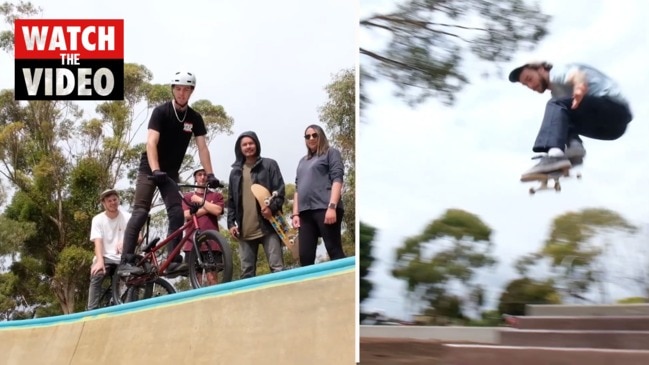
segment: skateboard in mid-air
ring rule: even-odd
[[[557,192],[561,192],[561,185],[559,181],[562,177],[570,177],[570,168],[565,168],[546,173],[542,173],[528,174],[521,176],[521,182],[531,182],[536,181],[540,182],[540,186],[536,188],[532,187],[528,190],[531,195],[539,191],[552,189]],[[581,178],[581,174],[577,172],[576,176],[579,180]],[[553,180],[552,186],[548,185],[550,180]]]
[[[277,233],[280,239],[290,251],[294,259],[299,260],[299,247],[298,232],[288,224],[285,217],[280,213],[276,213],[269,220],[273,228]],[[277,192],[270,193],[268,189],[262,185],[258,184],[252,184],[251,187],[252,192],[261,207],[269,206],[272,200],[277,196]]]

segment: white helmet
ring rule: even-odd
[[[172,86],[176,85],[189,86],[195,87],[196,85],[196,78],[194,74],[190,72],[184,71],[178,71],[180,72],[176,72],[172,78],[171,83]]]

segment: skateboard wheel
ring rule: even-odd
[[[536,193],[534,192],[536,192],[534,188],[530,188],[529,190],[529,194],[532,195]]]
[[[577,179],[581,179],[582,177],[581,173],[579,173],[576,175]]]

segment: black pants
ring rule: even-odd
[[[320,209],[318,210],[309,210],[300,212],[299,245],[299,253],[301,266],[313,265],[315,261],[318,238],[322,237],[328,254],[331,260],[341,259],[345,257],[342,246],[341,231],[341,227],[344,211],[340,209],[336,210],[337,218],[336,222],[332,224],[324,224],[326,209]]]
[[[533,152],[546,152],[551,148],[556,147],[564,150],[567,143],[574,139],[580,140],[579,136],[602,140],[614,140],[622,136],[625,132],[628,124],[632,119],[632,114],[628,107],[607,97],[586,96],[576,109],[571,109],[573,97],[553,99],[548,101],[542,123],[533,148]]]
[[[172,233],[184,224],[184,214],[182,208],[182,202],[177,185],[170,180],[166,183],[158,186],[152,181],[147,178],[149,174],[139,172],[137,178],[135,190],[133,211],[125,229],[123,245],[122,262],[131,262],[134,258],[134,253],[139,234],[146,222],[151,206],[156,187],[159,188],[160,194],[165,204],[169,223],[168,231],[168,235]],[[175,248],[183,237],[179,235],[168,247],[169,252]],[[182,259],[178,255],[177,258]]]

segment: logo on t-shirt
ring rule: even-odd
[[[184,132],[192,132],[192,128],[193,124],[191,123],[184,123]]]

